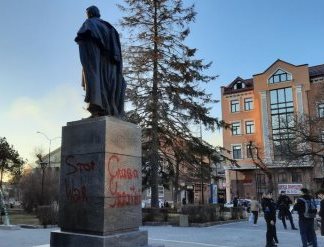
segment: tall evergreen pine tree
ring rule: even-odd
[[[125,49],[125,76],[128,84],[127,97],[132,103],[134,108],[129,114],[130,119],[141,126],[143,130],[143,158],[147,184],[151,187],[151,207],[158,207],[158,186],[161,182],[161,157],[168,149],[179,150],[184,147],[184,143],[199,140],[193,136],[189,128],[190,123],[203,124],[208,130],[220,126],[220,122],[210,115],[210,105],[217,102],[198,85],[201,83],[209,83],[217,77],[204,74],[211,64],[196,58],[196,49],[188,47],[184,42],[190,32],[188,25],[195,20],[196,13],[193,5],[185,8],[182,0],[124,0],[124,4],[118,6],[125,14],[121,22],[122,26],[127,30],[129,43]],[[200,140],[203,147],[208,147]]]

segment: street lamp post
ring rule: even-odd
[[[51,162],[50,156],[51,152],[51,142],[56,139],[60,138],[62,137],[58,137],[50,138],[44,133],[39,131],[37,131],[37,133],[42,135],[49,141],[49,145],[48,160],[48,165],[50,168]]]
[[[45,133],[39,131],[37,131],[37,133],[43,135],[49,142],[48,160],[48,162],[44,161],[42,161],[39,163],[41,167],[42,171],[41,189],[41,205],[43,205],[44,201],[44,197],[43,199],[44,193],[44,186],[45,170],[47,166],[50,167],[51,163],[51,156],[50,158],[51,150],[51,145],[52,141],[59,138],[62,138],[60,137],[49,138]]]
[[[40,165],[42,170],[42,174],[41,189],[41,205],[43,205],[44,201],[44,196],[43,198],[44,192],[44,182],[45,170],[47,166],[48,162],[40,162]]]

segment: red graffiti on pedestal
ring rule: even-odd
[[[75,203],[83,202],[88,200],[87,197],[87,191],[85,185],[81,185],[80,187],[75,187],[73,182],[73,178],[70,182],[66,179],[65,180],[65,192],[68,200],[69,200]]]
[[[91,161],[87,163],[83,163],[75,161],[75,159],[73,155],[70,155],[66,157],[65,161],[68,167],[72,169],[65,175],[70,175],[74,174],[79,171],[80,173],[85,172],[89,172],[94,170],[96,165],[95,165],[94,161]]]
[[[86,185],[82,182],[81,175],[82,174],[94,171],[96,166],[95,162],[94,161],[86,162],[78,162],[73,155],[70,155],[66,157],[65,162],[69,170],[65,173],[66,177],[64,181],[65,183],[65,190],[66,196],[68,200],[74,203],[78,203],[87,201],[88,199],[87,194],[87,190]],[[74,180],[76,175],[79,175],[80,181],[80,185],[76,185],[74,184]]]
[[[135,169],[120,167],[120,160],[117,155],[113,155],[109,158],[108,163],[109,185],[109,190],[110,194],[114,197],[113,202],[108,205],[112,208],[120,208],[125,206],[134,205],[139,205],[141,202],[141,189],[136,188],[134,184],[138,182],[139,177],[139,173],[137,169]],[[124,190],[119,188],[119,183],[125,183],[125,181],[134,182],[128,189],[129,190]]]

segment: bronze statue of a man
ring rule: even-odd
[[[82,73],[82,85],[86,91],[85,102],[89,103],[88,111],[90,112],[92,117],[103,116],[107,115],[111,116],[120,117],[124,115],[124,100],[126,84],[122,74],[122,62],[121,47],[118,33],[114,27],[109,23],[101,19],[100,18],[100,11],[96,6],[92,6],[86,9],[87,17],[88,17],[79,30],[75,39],[79,46],[80,58],[83,70]]]

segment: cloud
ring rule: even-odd
[[[49,146],[49,141],[43,136],[35,132],[40,131],[44,133],[50,138],[61,136],[61,130],[62,126],[66,125],[66,122],[79,120],[88,116],[89,114],[84,110],[85,106],[80,88],[74,87],[69,84],[60,84],[51,91],[36,98],[24,97],[14,99],[10,106],[0,117],[1,130],[0,135],[6,137],[9,143],[13,145],[20,155],[29,160],[30,162],[34,160],[33,154],[35,147],[43,147],[44,150],[48,150]],[[53,141],[52,150],[60,145],[60,139]]]
[[[42,132],[52,139],[56,137],[61,136],[62,126],[65,126],[67,122],[79,120],[88,117],[89,113],[85,110],[86,106],[83,93],[78,85],[65,83],[58,85],[46,94],[41,94],[38,98],[26,97],[15,98],[7,109],[0,116],[0,137],[6,137],[9,143],[13,145],[23,158],[28,159],[29,163],[35,162],[34,152],[35,148],[41,148],[47,152],[49,148],[49,141],[43,135],[35,133],[38,131]],[[203,130],[203,139],[214,145],[222,145],[221,133],[218,131],[212,132]],[[51,150],[59,147],[61,143],[60,139],[56,139],[52,141]],[[199,133],[199,129],[196,125],[192,131]]]

